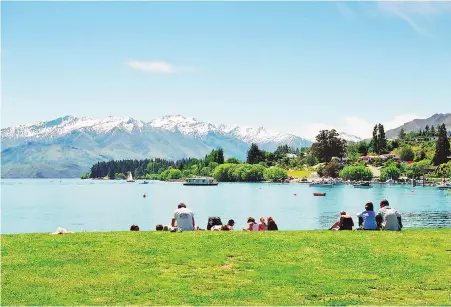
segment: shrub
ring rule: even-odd
[[[343,169],[339,174],[340,178],[342,178],[346,180],[371,180],[373,176],[373,174],[370,169],[367,168],[363,166],[347,166],[343,168]]]
[[[267,180],[280,181],[285,179],[288,178],[287,171],[281,168],[277,167],[270,167],[272,168],[265,169],[264,172],[264,179]]]
[[[403,161],[413,161],[415,156],[413,151],[410,146],[404,146],[401,150],[400,155],[400,159]]]
[[[392,179],[397,180],[401,176],[401,172],[395,165],[392,165],[382,168],[380,178],[381,181],[385,181],[389,179]]]

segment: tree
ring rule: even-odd
[[[313,166],[317,164],[318,162],[318,161],[315,156],[311,155],[307,155],[304,160],[305,164],[307,164],[309,166]]]
[[[339,170],[338,166],[336,162],[330,162],[325,165],[319,168],[317,172],[322,177],[328,177],[337,178],[339,174]]]
[[[340,178],[342,178],[346,180],[371,180],[373,176],[373,174],[370,169],[369,169],[364,166],[347,166],[343,168],[343,169],[339,174]]]
[[[434,157],[434,163],[435,165],[439,165],[448,161],[448,157],[450,157],[451,155],[450,144],[448,139],[447,132],[445,124],[443,124],[439,126],[438,131],[438,138],[436,142],[436,149]]]
[[[240,162],[237,158],[233,157],[228,158],[225,162],[225,163],[230,164],[240,164]]]
[[[424,131],[425,136],[429,136],[430,134],[430,130],[429,125],[426,125]]]
[[[383,125],[379,123],[378,126],[378,154],[381,154],[386,152],[387,145],[387,141]]]
[[[379,153],[379,147],[378,130],[378,125],[375,125],[373,129],[373,133],[372,142],[373,152],[378,153]]]
[[[430,129],[430,136],[434,137],[435,135],[436,137],[436,130],[433,124]]]
[[[411,164],[407,166],[406,170],[408,178],[418,179],[422,176],[423,176],[428,172],[429,168],[431,165],[431,161],[429,160],[425,160],[417,162]]]
[[[390,165],[387,167],[382,168],[380,176],[380,180],[383,181],[385,181],[389,179],[398,180],[401,175],[401,171],[394,165]]]
[[[401,161],[413,161],[415,156],[413,151],[410,146],[405,146],[401,149],[400,156]]]
[[[344,156],[346,144],[346,141],[340,138],[336,130],[332,129],[333,130],[322,130],[316,137],[316,142],[312,144],[311,150],[313,154],[317,157],[320,162],[330,162],[333,157],[337,157],[341,158]]]
[[[400,139],[404,139],[406,138],[406,134],[403,128],[402,127],[398,135],[399,140]]]
[[[288,178],[287,171],[281,168],[277,167],[272,167],[264,170],[264,178],[265,180],[280,181],[284,180]]]
[[[252,143],[250,148],[248,152],[247,153],[247,163],[250,164],[257,164],[260,162],[264,161],[264,153],[260,150],[256,144]]]
[[[358,144],[358,151],[361,155],[366,156],[368,153],[369,148],[369,144],[364,141],[360,141]]]

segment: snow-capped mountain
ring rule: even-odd
[[[81,172],[88,171],[90,166],[98,161],[114,159],[139,159],[153,157],[176,159],[188,157],[202,157],[215,148],[222,147],[227,156],[234,156],[244,160],[250,144],[255,143],[264,149],[272,151],[279,145],[287,145],[300,148],[310,146],[311,142],[295,135],[269,131],[264,128],[232,127],[202,122],[192,118],[177,115],[158,118],[148,123],[128,117],[108,117],[103,119],[81,118],[66,116],[50,121],[7,128],[1,130],[2,153],[2,176],[7,177],[78,177]]]
[[[360,142],[362,139],[360,137],[353,135],[342,132],[340,134],[339,132],[339,137],[349,142]]]

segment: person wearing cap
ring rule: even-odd
[[[380,209],[376,215],[376,220],[378,227],[378,229],[396,231],[400,231],[403,226],[401,219],[401,214],[395,209],[390,207],[388,200],[385,199],[380,202]]]
[[[183,202],[178,205],[178,209],[174,211],[174,213],[171,224],[172,227],[176,227],[180,230],[185,231],[194,231],[195,227],[195,225],[194,214],[192,210],[186,208],[186,206]]]

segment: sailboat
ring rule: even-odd
[[[126,181],[129,182],[135,182],[135,180],[134,180],[132,175],[130,171],[129,172],[129,173]]]

